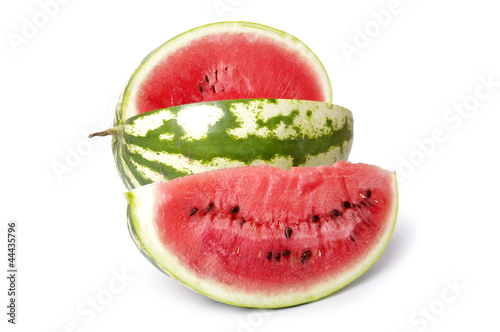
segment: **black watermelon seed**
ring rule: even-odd
[[[205,80],[208,84],[209,82],[209,80],[206,74],[205,76]]]
[[[190,214],[190,216],[192,216],[199,210],[197,208],[193,208]]]
[[[371,192],[369,189],[366,193],[366,197],[369,198],[371,197]]]
[[[349,201],[346,201],[342,204],[344,208],[349,208],[351,205]]]
[[[287,227],[285,230],[285,235],[287,239],[291,237],[292,233],[292,229],[291,227]]]
[[[311,255],[311,250],[308,250],[304,252],[301,257],[301,261],[303,264],[305,260],[309,259],[309,258]]]
[[[287,249],[288,250],[284,250],[282,253],[283,256],[286,257],[287,257],[291,255],[291,251]]]
[[[332,212],[332,214],[336,216],[336,217],[340,217],[341,216],[341,212],[338,210],[334,209]]]
[[[229,212],[231,213],[229,214],[237,214],[239,211],[240,210],[238,206],[235,206],[231,208]]]
[[[280,252],[279,254],[278,252],[275,257],[276,260],[279,261],[281,256]]]
[[[312,221],[315,222],[319,222],[320,219],[319,216],[315,215],[312,216]]]
[[[269,252],[267,255],[267,259],[270,260],[271,260],[273,255],[272,256],[272,252]]]
[[[361,201],[361,203],[363,206],[367,206],[368,205],[364,202],[366,201]]]
[[[203,92],[203,89],[201,85],[199,85],[199,88],[200,92]]]
[[[240,225],[243,226],[243,224],[247,221],[243,218],[241,218],[240,221]]]
[[[207,207],[205,212],[207,213],[211,211],[214,207],[214,204],[212,203],[210,203]]]
[[[351,236],[350,235],[350,240],[353,242],[355,242],[355,239]]]

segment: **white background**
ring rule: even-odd
[[[7,270],[6,234],[8,221],[18,221],[18,325],[7,324],[7,279],[0,272],[0,330],[55,332],[72,331],[280,331],[498,331],[499,270],[498,266],[500,219],[493,212],[500,202],[498,135],[500,96],[500,13],[491,0],[459,1],[402,0],[350,1],[283,1],[231,0],[181,1],[95,1],[0,1],[0,75],[1,143],[0,257],[2,272]],[[265,24],[291,33],[308,45],[323,62],[332,80],[334,102],[354,111],[355,137],[350,161],[376,164],[399,173],[400,211],[394,236],[383,255],[367,273],[337,293],[310,304],[278,310],[256,310],[225,305],[196,294],[160,273],[137,251],[127,232],[125,190],[116,172],[109,138],[97,138],[89,148],[86,134],[110,125],[118,95],[132,71],[151,50],[179,33],[197,26],[221,20],[244,20]],[[24,25],[35,22],[39,27],[29,34]],[[56,172],[56,165],[66,165],[65,173]],[[380,14],[392,10],[390,17]],[[58,4],[47,9],[46,3]]]

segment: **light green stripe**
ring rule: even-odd
[[[285,169],[292,167],[293,161],[290,156],[276,156],[270,160],[266,161],[257,159],[248,164],[238,160],[233,160],[226,158],[216,157],[209,161],[194,160],[179,154],[171,154],[164,152],[152,151],[130,143],[127,148],[131,154],[136,154],[149,161],[169,166],[181,172],[190,174],[223,168],[234,167],[249,165],[254,165],[267,164]],[[160,177],[159,173],[152,170],[148,171],[142,169],[141,174],[151,174],[155,177]]]

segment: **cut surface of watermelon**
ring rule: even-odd
[[[123,93],[117,109],[117,126],[131,116],[154,110],[178,105],[217,100],[264,98],[283,99],[298,99],[331,102],[331,88],[329,79],[323,65],[311,50],[296,38],[284,32],[260,24],[244,22],[220,22],[199,27],[186,32],[170,40],[151,53],[142,63],[130,79]]]
[[[138,247],[157,267],[197,291],[222,302],[248,307],[283,307],[307,302],[326,296],[355,279],[373,264],[387,245],[394,229],[397,213],[397,188],[395,174],[375,166],[349,163],[342,161],[330,166],[293,168],[289,171],[267,166],[247,166],[207,172],[178,178],[169,182],[157,182],[129,192],[129,230]]]

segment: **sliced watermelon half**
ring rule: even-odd
[[[327,74],[321,62],[311,50],[298,39],[282,31],[258,24],[246,22],[220,22],[202,26],[188,31],[173,38],[155,50],[145,58],[129,80],[120,98],[116,112],[115,125],[120,125],[127,119],[135,115],[153,110],[186,104],[218,100],[245,99],[297,99],[327,102],[331,102],[331,85]]]
[[[396,222],[398,199],[395,173],[368,164],[353,164],[342,161],[331,166],[301,167],[284,170],[268,166],[251,166],[223,169],[178,178],[169,182],[157,182],[129,192],[129,227],[132,237],[143,254],[160,269],[189,287],[214,299],[239,306],[258,307],[284,307],[316,300],[337,290],[358,277],[375,262],[389,242]]]
[[[247,100],[239,99],[188,104],[147,112],[128,119],[122,125],[94,135],[113,135],[112,143],[117,167],[125,185],[130,189],[156,181],[168,181],[174,178],[200,172],[230,167],[266,164],[282,168],[289,168],[293,166],[309,166],[330,165],[338,160],[347,160],[353,141],[353,119],[352,112],[340,106],[319,102],[301,100],[271,99],[255,99]]]

